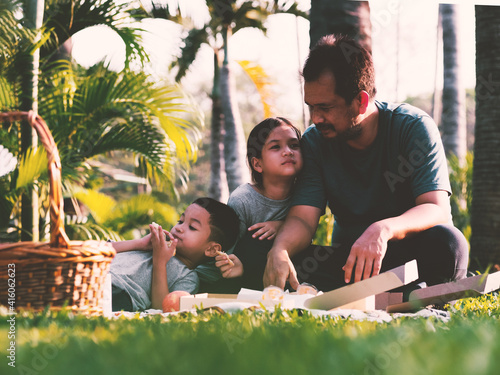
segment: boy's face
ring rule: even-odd
[[[180,255],[192,259],[198,258],[204,254],[206,250],[212,246],[214,242],[209,240],[211,233],[211,229],[209,223],[210,219],[210,215],[207,210],[196,204],[191,204],[181,216],[177,223],[170,232],[178,241],[176,249]]]

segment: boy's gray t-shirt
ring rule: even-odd
[[[451,194],[446,158],[438,129],[432,118],[424,112],[408,104],[397,105],[374,101],[379,111],[378,132],[375,141],[365,150],[356,150],[336,139],[330,140],[324,139],[314,125],[309,127],[303,135],[302,144],[304,166],[297,182],[292,200],[292,205],[307,205],[317,207],[324,210],[327,203],[335,217],[335,221],[332,241],[337,243],[354,242],[370,224],[383,219],[400,215],[415,205],[415,198],[424,193],[436,190],[444,190]]]
[[[151,289],[153,264],[152,251],[136,251],[119,252],[112,261],[110,269],[112,288],[126,291],[131,297],[133,308],[136,311],[147,309],[151,307]],[[190,293],[195,293],[198,291],[199,281],[197,274],[194,270],[190,270],[187,266],[174,256],[169,261],[166,266],[167,272],[167,280],[169,292],[180,290],[186,291]]]
[[[227,204],[235,211],[240,220],[240,226],[238,240],[246,233],[251,225],[262,222],[284,220],[290,207],[291,201],[291,197],[281,200],[274,200],[266,197],[256,191],[250,184],[247,183],[240,186],[233,191],[230,196]],[[219,269],[216,267],[214,262],[209,262],[199,266],[196,269],[202,281],[213,282],[217,281],[222,277]],[[226,252],[232,254],[234,247]]]

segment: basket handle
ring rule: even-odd
[[[70,241],[64,229],[64,215],[62,191],[61,178],[61,162],[57,147],[51,133],[44,120],[37,114],[33,111],[27,112],[12,112],[0,113],[0,122],[26,120],[36,131],[40,141],[43,145],[47,153],[49,182],[50,190],[49,194],[50,214],[51,236],[51,246],[56,247],[69,248]]]

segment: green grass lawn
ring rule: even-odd
[[[318,318],[292,311],[274,313],[245,311],[232,315],[206,314],[163,317],[157,316],[142,318],[109,320],[101,317],[89,318],[65,312],[16,315],[16,368],[9,367],[7,355],[1,355],[0,374],[252,374],[500,374],[500,297],[495,294],[485,297],[463,300],[450,308],[452,318],[447,322],[434,318],[399,318],[387,323],[381,323],[335,318]],[[0,349],[8,355],[9,316],[3,315],[0,322]]]

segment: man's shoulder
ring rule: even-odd
[[[301,142],[302,146],[307,145],[314,145],[313,150],[318,146],[322,144],[324,140],[324,139],[319,131],[314,124],[313,124],[306,129],[302,136],[302,140]]]
[[[376,100],[375,102],[379,111],[385,114],[389,114],[397,116],[406,117],[419,118],[426,117],[430,118],[430,115],[423,110],[410,104],[406,103],[396,103],[384,102]]]

